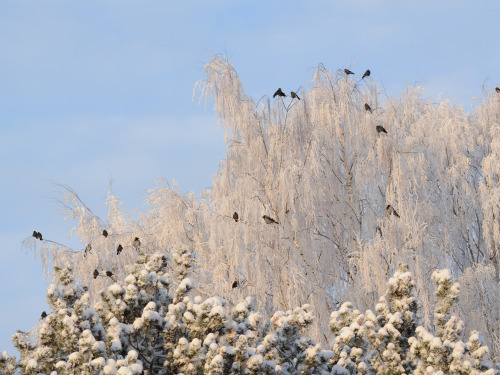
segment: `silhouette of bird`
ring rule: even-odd
[[[262,217],[266,223],[267,224],[280,224],[272,218],[266,215],[263,215]]]
[[[387,132],[383,126],[379,125],[376,126],[377,133],[381,133],[382,132],[387,134]]]
[[[344,73],[347,75],[349,75],[356,74],[348,69],[344,69]]]
[[[91,251],[92,248],[90,244],[88,244],[84,251],[84,257],[86,257],[87,253]]]
[[[98,341],[102,341],[102,334],[100,330],[97,332],[97,339]]]
[[[41,319],[45,319],[47,316],[47,314],[44,310],[41,314]]]
[[[113,272],[112,272],[108,270],[107,269],[106,274],[108,277],[112,277],[113,276]]]
[[[239,221],[239,216],[237,212],[234,212],[233,217],[234,221],[237,222]]]
[[[496,92],[499,93],[500,93],[500,87],[495,87]]]
[[[370,106],[366,103],[365,103],[364,107],[366,111],[370,111],[368,112],[372,113],[372,110]]]
[[[38,232],[38,239],[41,241],[43,241],[43,238],[41,232]]]
[[[102,233],[102,234],[104,237],[108,237],[108,233],[106,229],[104,229]]]
[[[389,215],[391,215],[391,214],[397,217],[398,218],[400,218],[399,214],[397,212],[391,205],[387,205],[386,210]]]
[[[297,98],[295,99],[301,100],[300,98],[295,92],[291,91],[291,97],[293,98]]]
[[[278,90],[274,93],[273,98],[277,96],[284,97],[288,96],[280,89],[282,88],[278,88]]]
[[[117,255],[118,255],[122,252],[123,248],[121,244],[119,244],[117,248]]]
[[[232,283],[232,287],[233,289],[239,286],[239,284],[238,280],[236,280]]]
[[[133,242],[133,247],[137,250],[135,251],[139,251],[139,249],[141,245],[140,239],[137,237],[136,236]]]
[[[369,69],[363,74],[362,79],[364,79],[366,77],[370,76],[371,73]]]
[[[34,231],[33,232],[32,236],[37,239],[38,239],[38,232]]]
[[[96,268],[93,273],[94,280],[95,279],[99,276],[99,272]]]

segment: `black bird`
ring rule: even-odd
[[[99,272],[96,268],[93,273],[94,280],[95,279],[99,276]]]
[[[87,253],[91,251],[92,249],[91,245],[89,244],[88,244],[84,251],[84,257],[86,257]]]
[[[273,98],[277,96],[284,97],[288,96],[280,89],[282,88],[278,88],[278,90],[274,93]]]
[[[344,69],[344,73],[347,75],[349,75],[356,74],[348,69]]]
[[[32,236],[37,239],[38,239],[38,232],[34,231],[33,232]]]
[[[500,87],[496,87],[495,89],[497,93],[500,93]]]
[[[370,111],[368,112],[372,113],[372,110],[370,106],[366,103],[365,103],[364,107],[366,111]]]
[[[382,132],[387,134],[387,132],[383,126],[379,125],[376,126],[377,133],[381,133]]]
[[[232,216],[235,222],[238,222],[239,220],[239,216],[237,212],[234,212],[233,216]]]
[[[122,252],[123,248],[121,244],[119,244],[117,248],[117,255],[118,255]]]
[[[102,334],[100,330],[99,330],[97,334],[97,339],[98,341],[102,341]]]
[[[39,231],[38,234],[38,239],[41,241],[43,241],[43,238],[41,233]]]
[[[387,205],[386,210],[389,215],[391,215],[391,214],[397,217],[398,218],[400,218],[399,214],[396,211],[391,205]]]
[[[47,314],[44,310],[41,314],[41,319],[45,319],[47,316]]]
[[[291,97],[293,98],[297,98],[295,99],[301,100],[300,98],[295,92],[291,91]]]
[[[104,229],[102,233],[103,236],[106,237],[108,236],[108,234],[107,230]]]
[[[140,239],[137,237],[136,236],[133,242],[133,247],[137,250],[135,251],[139,251],[139,248],[141,245]]]
[[[261,217],[265,220],[266,224],[280,224],[272,218],[266,215],[264,215]]]
[[[233,289],[239,286],[239,284],[238,280],[236,280],[232,283],[232,287]]]
[[[362,79],[364,79],[366,77],[370,76],[371,73],[369,69],[363,74]]]
[[[111,278],[113,276],[113,272],[112,272],[108,270],[107,269],[106,274],[107,276]]]

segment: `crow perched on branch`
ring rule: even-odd
[[[344,69],[344,73],[347,75],[349,75],[356,74],[348,69]]]
[[[362,79],[364,79],[366,77],[370,76],[371,73],[369,69],[363,74]]]
[[[233,289],[239,286],[239,282],[240,281],[236,280],[232,283],[232,287]]]
[[[262,217],[266,223],[267,224],[280,224],[272,218],[266,215],[263,215]]]
[[[301,100],[300,98],[295,92],[291,91],[291,97],[293,98],[297,98],[295,99]]]
[[[237,212],[234,212],[234,213],[232,217],[236,223],[237,222],[239,221],[239,216]]]
[[[397,212],[391,205],[387,205],[386,210],[389,215],[391,215],[391,214],[397,217],[398,218],[400,218],[399,214]]]
[[[107,276],[111,278],[113,276],[113,272],[112,272],[108,270],[107,269],[106,274]]]
[[[136,236],[133,242],[133,247],[137,250],[135,251],[139,251],[139,249],[141,245],[140,239],[137,237]]]
[[[387,132],[383,126],[379,125],[376,126],[377,133],[381,133],[382,132],[387,134]]]
[[[274,93],[273,98],[277,96],[284,97],[288,96],[280,89],[282,88],[278,88],[278,90]]]
[[[366,111],[370,111],[368,112],[372,113],[372,110],[370,106],[366,103],[365,103],[364,107]]]
[[[108,233],[106,229],[104,229],[102,233],[103,236],[106,237],[108,236]]]
[[[117,248],[117,255],[120,255],[121,251],[122,253],[123,248],[121,244],[119,244]]]
[[[41,319],[45,319],[47,316],[47,314],[44,310],[41,314]]]
[[[94,280],[95,279],[99,276],[99,272],[96,268],[93,273]]]
[[[33,232],[32,236],[37,239],[42,241],[43,240],[42,235],[40,232],[34,231]]]
[[[84,257],[86,257],[87,253],[91,251],[92,249],[91,244],[88,244],[85,249],[84,252]]]

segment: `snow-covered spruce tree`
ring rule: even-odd
[[[437,103],[425,98],[422,87],[408,87],[399,98],[386,98],[377,84],[369,78],[360,80],[345,75],[341,69],[333,73],[320,64],[309,87],[300,90],[301,100],[265,97],[255,100],[247,95],[234,69],[222,56],[215,56],[205,67],[206,80],[200,84],[201,98],[213,104],[225,132],[226,156],[213,180],[213,185],[198,198],[193,194],[182,195],[176,187],[163,184],[151,190],[147,198],[148,205],[136,222],[121,208],[119,200],[110,193],[108,197],[108,216],[104,221],[97,217],[71,189],[65,189],[64,203],[69,217],[78,222],[75,231],[81,242],[81,249],[69,249],[45,239],[39,249],[47,271],[54,264],[60,267],[72,267],[75,278],[88,284],[92,301],[105,284],[104,280],[91,281],[93,269],[112,269],[118,279],[126,277],[125,266],[135,260],[134,238],[140,237],[142,251],[149,253],[155,249],[186,248],[196,253],[196,272],[193,277],[202,290],[209,290],[231,302],[248,295],[254,295],[256,308],[269,314],[278,309],[287,309],[309,302],[317,317],[311,328],[313,338],[322,341],[328,315],[348,298],[363,311],[374,305],[399,261],[412,268],[422,305],[422,316],[431,325],[433,311],[430,274],[437,268],[449,267],[452,275],[460,279],[464,297],[459,301],[460,317],[468,317],[463,331],[468,335],[474,330],[484,332],[494,358],[500,361],[499,304],[500,184],[500,101],[497,94],[488,95],[467,115],[458,107],[445,100]],[[270,216],[279,224],[266,224],[262,215]],[[381,125],[387,133],[376,131]],[[93,250],[85,253],[88,244]]]
[[[481,345],[478,334],[474,332],[466,344],[461,341],[462,322],[449,314],[456,301],[459,285],[453,284],[447,270],[436,271],[432,276],[438,287],[436,294],[438,301],[435,313],[436,333],[418,326],[418,310],[412,277],[404,264],[388,283],[388,290],[376,306],[376,313],[353,310],[350,301],[331,314],[330,329],[334,336],[331,349],[324,349],[306,334],[314,319],[310,304],[286,312],[278,311],[268,320],[256,312],[250,297],[234,305],[219,297],[192,296],[194,286],[189,274],[192,262],[191,252],[175,250],[171,268],[167,263],[167,258],[161,254],[148,255],[140,254],[136,263],[128,267],[124,283],[113,282],[110,277],[106,278],[109,285],[102,290],[99,300],[92,309],[89,305],[89,295],[86,288],[75,283],[70,269],[56,269],[57,282],[48,288],[47,297],[53,311],[46,318],[41,329],[40,344],[35,344],[20,332],[12,336],[14,345],[22,353],[19,362],[5,353],[0,358],[0,374],[91,375],[168,375],[227,374],[336,375],[363,374],[391,375],[396,374],[453,374],[492,375],[491,363],[483,361],[489,349]]]
[[[331,314],[330,329],[336,337],[333,349],[339,363],[349,369],[351,373],[386,374],[408,374],[413,373],[416,363],[409,358],[409,339],[415,335],[418,319],[417,312],[417,302],[413,292],[414,286],[412,278],[405,265],[399,264],[399,271],[388,281],[388,290],[376,306],[376,314],[369,310],[363,315],[357,310],[353,310],[350,302],[343,303],[341,309]]]
[[[436,331],[433,335],[423,327],[418,327],[416,331],[417,336],[410,339],[412,358],[419,359],[415,374],[417,375],[431,373],[459,375],[474,375],[482,373],[491,367],[491,362],[485,362],[485,357],[488,351],[487,347],[482,345],[477,331],[472,332],[467,343],[462,342],[460,338],[463,333],[464,322],[451,314],[451,309],[456,303],[459,292],[459,283],[453,283],[449,271],[445,269],[433,273],[432,279],[439,286],[435,294],[438,300],[434,316],[434,324]],[[469,359],[464,359],[465,353],[469,354]]]

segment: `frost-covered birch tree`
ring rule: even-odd
[[[140,239],[140,250],[147,253],[156,249],[184,248],[195,252],[194,276],[202,292],[209,291],[230,301],[249,295],[255,296],[256,308],[267,313],[309,303],[317,317],[312,328],[314,339],[323,339],[328,315],[348,299],[364,310],[376,302],[397,262],[404,262],[412,269],[427,326],[432,324],[432,271],[446,266],[461,281],[463,297],[458,305],[462,316],[467,316],[465,332],[483,332],[495,358],[500,356],[500,289],[499,285],[500,211],[500,95],[488,93],[469,115],[446,100],[435,103],[425,98],[422,87],[409,87],[398,97],[386,97],[374,80],[348,77],[342,70],[331,71],[320,65],[316,70],[310,85],[298,92],[300,99],[265,96],[257,100],[246,95],[236,72],[227,60],[217,54],[205,67],[206,79],[196,85],[195,95],[208,105],[213,105],[223,127],[227,150],[211,187],[197,197],[193,194],[182,195],[175,185],[160,184],[149,192],[145,209],[137,222],[130,218],[113,195],[108,196],[108,217],[101,221],[82,201],[74,191],[67,189],[64,201],[69,217],[76,220],[76,232],[84,249],[90,244],[92,251],[78,251],[44,240],[39,250],[46,265],[72,266],[77,278],[89,283],[91,295],[95,296],[105,279],[93,279],[92,272],[110,270],[119,279],[125,277],[125,267],[137,257],[135,238]],[[264,214],[276,221],[268,224]],[[386,132],[376,130],[380,125]]]

